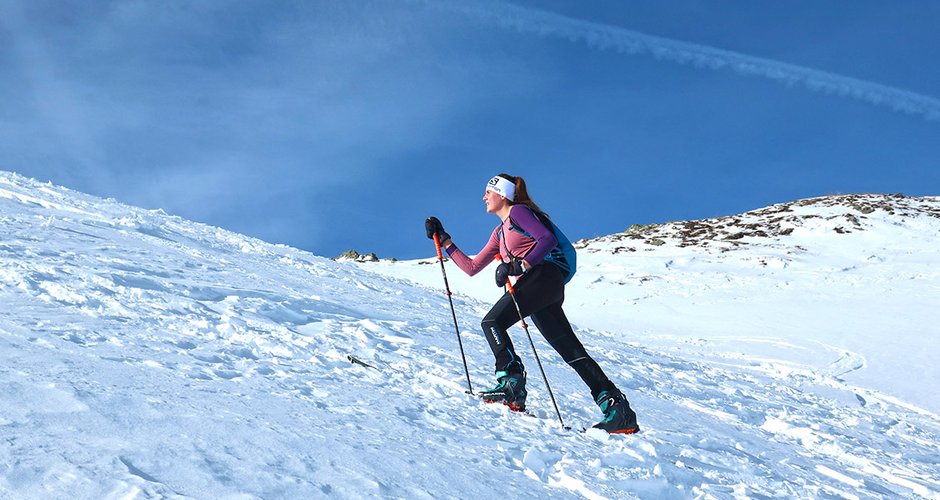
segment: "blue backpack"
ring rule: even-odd
[[[570,241],[560,229],[548,216],[541,212],[533,211],[539,219],[556,237],[557,243],[544,260],[552,263],[561,268],[566,274],[565,283],[570,282],[576,271],[576,251]],[[510,216],[510,224],[512,229],[522,234],[531,238],[530,234],[514,223]],[[502,235],[500,231],[497,236],[499,239]]]

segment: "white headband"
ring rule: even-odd
[[[487,184],[486,190],[491,191],[504,197],[513,202],[515,191],[515,187],[514,183],[500,176],[494,176]]]

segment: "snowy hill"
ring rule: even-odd
[[[340,263],[198,224],[0,172],[0,385],[0,498],[230,498],[395,497],[399,498],[832,496],[843,497],[940,496],[940,405],[936,387],[938,258],[938,199],[864,197],[798,202],[722,220],[657,226],[579,243],[582,269],[569,287],[568,310],[590,352],[631,397],[644,431],[634,437],[561,431],[540,380],[531,376],[531,418],[468,397],[448,306],[436,262]],[[498,293],[488,275],[469,280],[447,264],[475,389],[492,382],[490,354],[475,325]],[[577,376],[538,337],[536,341],[566,421],[576,427],[589,426],[600,416]],[[852,204],[865,201],[893,208],[853,212]],[[758,230],[775,219],[779,231]],[[352,355],[371,366],[350,363]]]
[[[567,288],[566,308],[572,321],[585,328],[618,332],[627,340],[649,346],[748,363],[761,361],[765,354],[789,366],[833,375],[899,398],[907,403],[940,413],[940,384],[923,384],[923,380],[940,380],[940,371],[934,361],[940,354],[940,308],[936,307],[940,282],[940,197],[911,198],[900,195],[845,195],[795,201],[729,217],[643,226],[635,225],[622,233],[575,243],[579,253],[579,273]],[[441,281],[440,272],[428,260],[394,264],[378,263],[361,266],[391,275],[406,276],[433,287]],[[489,277],[470,279],[455,269],[452,279],[453,289],[492,303],[498,293]],[[468,241],[464,235],[454,235],[456,243],[471,252],[482,246],[484,234]],[[922,372],[918,377],[899,376],[913,366]]]

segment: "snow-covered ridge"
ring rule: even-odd
[[[892,220],[901,225],[911,219],[940,219],[940,197],[907,197],[903,195],[854,194],[813,198],[778,204],[736,215],[708,219],[633,226],[624,232],[593,239],[576,241],[577,247],[588,252],[600,251],[598,243],[620,243],[610,248],[613,253],[634,252],[641,248],[669,245],[680,247],[696,246],[704,249],[728,251],[747,245],[765,245],[788,242],[784,237],[831,232],[842,234],[879,228],[878,222]],[[938,223],[933,228],[940,228]]]
[[[940,354],[940,309],[934,306],[940,285],[940,197],[861,194],[820,197],[778,204],[733,216],[649,225],[635,225],[625,232],[578,242],[578,273],[566,289],[566,311],[581,328],[623,332],[630,340],[646,344],[662,341],[661,349],[674,349],[678,342],[708,340],[699,349],[720,357],[731,356],[727,349],[758,357],[772,344],[774,358],[821,372],[838,372],[840,360],[855,359],[857,367],[847,378],[940,413],[940,386],[922,384],[920,379],[895,375],[912,364],[924,368],[925,375],[940,377],[931,360]],[[395,276],[408,276],[430,286],[440,281],[439,271],[427,260],[393,265],[375,264],[364,266]],[[495,299],[491,277],[468,279],[457,271],[450,276],[455,290],[488,302]],[[471,235],[453,234],[455,241],[464,248],[475,248]],[[922,349],[923,338],[935,339]]]
[[[561,432],[540,379],[530,378],[530,405],[535,417],[521,417],[468,396],[447,297],[443,293],[439,266],[407,262],[342,263],[154,211],[144,210],[0,172],[0,427],[0,498],[357,498],[622,497],[667,498],[754,496],[777,497],[938,497],[940,486],[936,451],[940,430],[932,393],[909,392],[935,378],[938,275],[935,233],[912,228],[936,219],[875,220],[869,231],[820,237],[792,233],[783,246],[714,253],[670,243],[641,252],[582,252],[581,270],[570,286],[566,309],[594,357],[627,392],[640,415],[643,434],[625,437]],[[492,383],[492,359],[476,325],[498,293],[490,276],[470,280],[447,264],[474,389]],[[580,380],[532,330],[566,422],[589,427],[600,416]],[[911,352],[902,371],[874,350],[892,354]],[[865,373],[888,374],[888,385],[869,383]],[[523,335],[512,333],[535,374]],[[853,339],[880,339],[855,345],[840,336],[848,331]],[[815,318],[817,329],[807,330],[805,317]],[[595,242],[598,250],[621,241]]]
[[[579,274],[569,287],[568,304],[580,308],[580,324],[606,330],[624,325],[648,342],[686,338],[709,339],[701,349],[719,357],[729,356],[728,349],[756,357],[766,354],[766,345],[774,344],[773,358],[807,367],[816,372],[838,373],[846,359],[854,359],[855,369],[841,373],[848,380],[892,394],[934,412],[940,411],[940,387],[923,384],[921,379],[902,375],[911,366],[923,367],[926,377],[940,377],[931,360],[940,354],[940,313],[935,306],[939,286],[940,198],[865,194],[821,197],[779,204],[733,216],[632,228],[626,232],[579,243]]]

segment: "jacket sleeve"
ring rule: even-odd
[[[536,245],[527,253],[524,259],[527,263],[533,266],[539,263],[554,249],[557,244],[557,239],[551,229],[544,225],[529,207],[522,205],[514,205],[511,210],[510,214],[515,225],[527,233],[536,241]]]
[[[446,249],[447,253],[458,267],[470,276],[473,276],[490,264],[498,254],[499,244],[497,237],[497,228],[491,235],[490,239],[480,252],[473,258],[466,256],[454,243]]]

